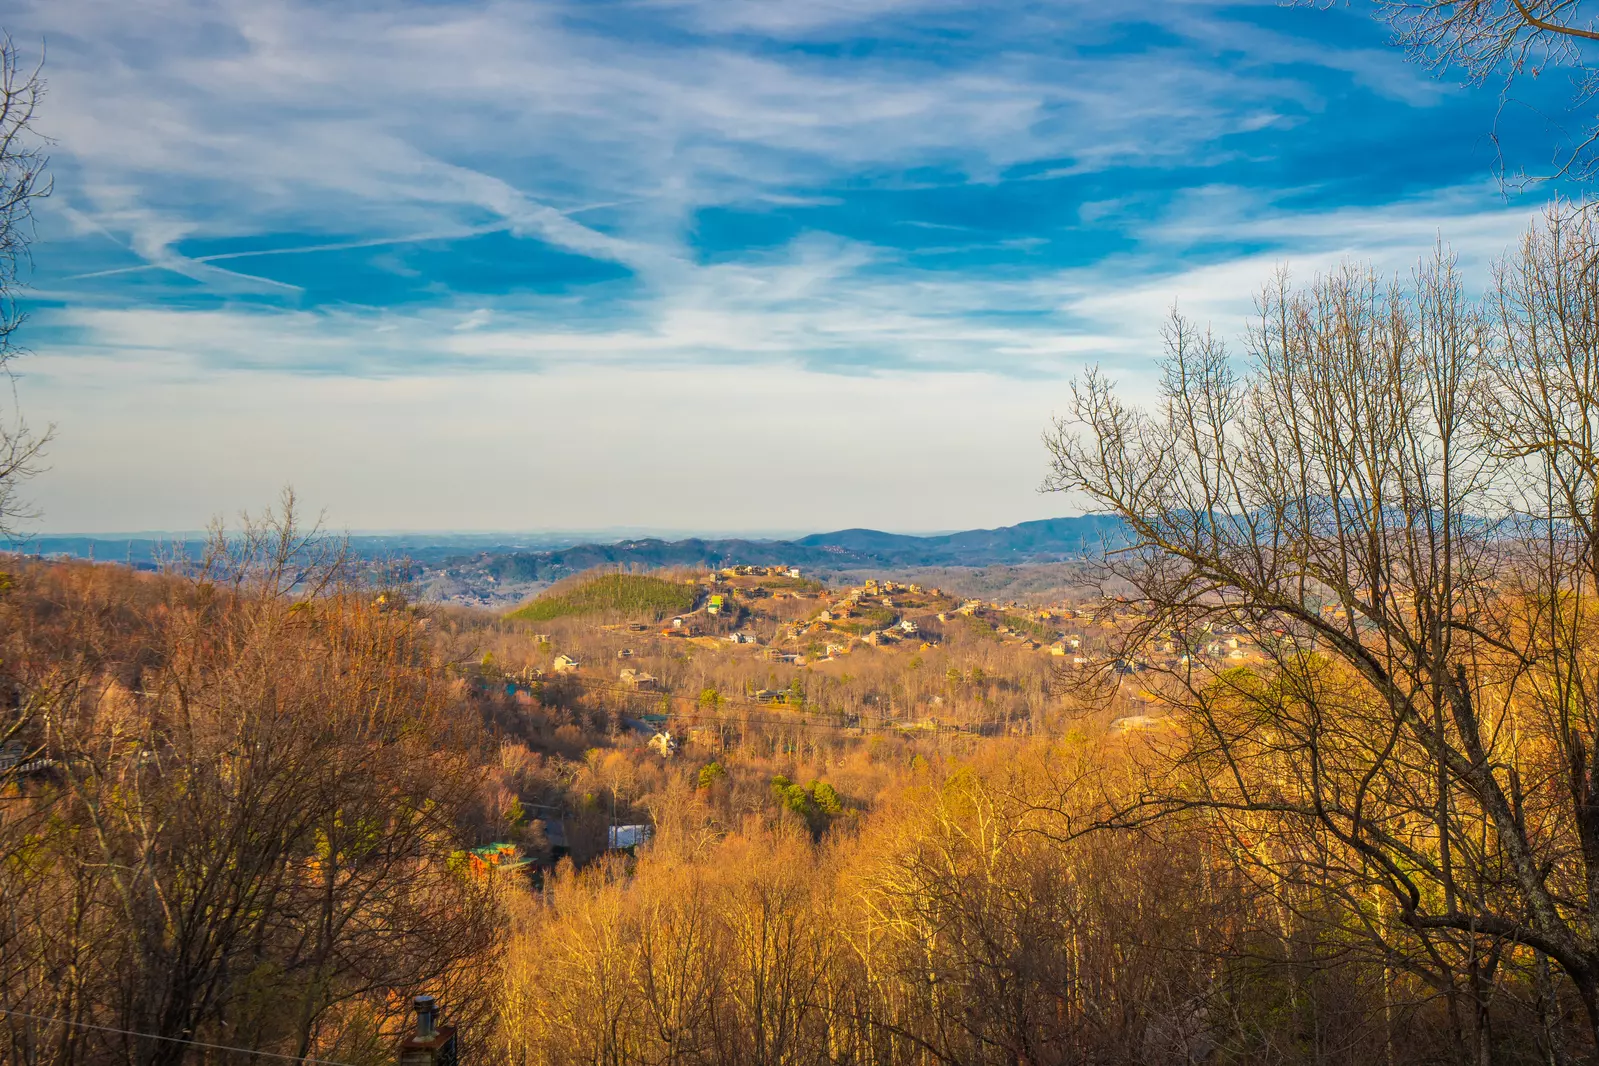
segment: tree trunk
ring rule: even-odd
[[[1573,979],[1582,1000],[1589,1024],[1592,1043],[1589,1053],[1589,1062],[1594,1066],[1599,1066],[1599,983],[1587,975],[1580,979]]]

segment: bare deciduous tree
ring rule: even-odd
[[[1150,411],[1132,406],[1097,372],[1076,385],[1072,411],[1047,439],[1054,456],[1049,487],[1081,493],[1128,524],[1137,545],[1111,558],[1110,570],[1137,589],[1149,609],[1118,654],[1133,661],[1154,641],[1171,641],[1188,653],[1166,666],[1166,696],[1185,727],[1122,822],[1184,810],[1209,811],[1237,861],[1302,914],[1312,899],[1344,929],[1362,929],[1373,951],[1433,983],[1459,1013],[1458,1031],[1479,1062],[1491,1054],[1490,1003],[1505,968],[1556,965],[1585,1009],[1599,1049],[1599,801],[1593,752],[1599,735],[1599,643],[1593,639],[1599,583],[1599,330],[1593,310],[1599,235],[1587,214],[1554,211],[1506,262],[1485,302],[1467,300],[1449,258],[1441,255],[1403,285],[1348,267],[1301,290],[1280,276],[1263,293],[1242,368],[1218,340],[1174,315],[1158,400]],[[1205,654],[1218,631],[1254,639],[1265,667],[1245,670]]]
[[[24,317],[19,305],[19,293],[33,235],[33,203],[49,194],[51,185],[46,173],[47,158],[32,124],[45,87],[38,66],[28,67],[9,36],[0,38],[0,372],[6,371],[12,358],[19,352],[14,337]],[[30,516],[29,511],[17,495],[17,486],[33,474],[50,431],[35,435],[17,414],[0,422],[0,535],[13,534],[17,522]]]
[[[194,1056],[186,1038],[357,1061],[388,1057],[382,1041],[401,993],[449,985],[465,964],[493,961],[496,920],[493,898],[450,859],[462,842],[459,825],[482,781],[469,728],[450,717],[449,680],[414,617],[336,580],[343,556],[299,531],[287,493],[284,511],[250,518],[236,536],[218,527],[203,572],[139,583],[94,566],[66,571],[67,587],[4,605],[5,681],[42,696],[36,729],[54,767],[0,808],[0,894],[8,901],[0,939],[0,1004],[23,1013],[0,1020],[0,1046],[18,1062],[176,1064]],[[35,566],[26,580],[49,579]]]
[[[1593,150],[1599,142],[1599,121],[1587,113],[1599,89],[1599,70],[1592,64],[1592,50],[1599,41],[1599,29],[1591,11],[1583,13],[1583,0],[1379,0],[1380,17],[1394,30],[1398,41],[1410,57],[1440,72],[1459,70],[1475,85],[1500,80],[1502,101],[1509,106],[1515,85],[1523,77],[1535,77],[1564,68],[1575,72],[1568,105],[1581,126],[1554,155],[1555,175],[1587,180],[1595,176],[1599,161]]]

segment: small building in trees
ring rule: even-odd
[[[468,853],[468,868],[474,876],[484,877],[524,868],[531,862],[517,845],[507,842],[498,842],[473,849]]]
[[[658,678],[646,672],[629,667],[622,670],[619,674],[621,682],[629,688],[636,691],[655,691],[658,687]]]
[[[632,850],[648,841],[652,835],[652,826],[645,824],[638,825],[621,825],[608,827],[607,850]]]

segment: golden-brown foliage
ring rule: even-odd
[[[133,1035],[146,1034],[353,1060],[385,1059],[399,995],[473,976],[462,964],[493,957],[494,906],[484,889],[450,867],[460,815],[482,780],[468,735],[446,716],[447,691],[437,663],[409,617],[376,609],[365,595],[331,587],[312,600],[295,598],[310,577],[283,585],[271,558],[249,553],[231,561],[273,573],[210,570],[195,578],[138,579],[93,565],[24,566],[0,606],[7,686],[21,693],[25,735],[49,759],[0,806],[0,880],[7,905],[0,937],[0,988],[10,1014],[0,1035],[17,1061],[167,1063],[191,1057],[188,1044]]]

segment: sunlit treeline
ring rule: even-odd
[[[465,1021],[487,1025],[487,983],[465,993],[478,973],[462,964],[494,957],[500,925],[491,895],[447,863],[482,781],[473,723],[452,712],[451,682],[410,620],[374,608],[371,595],[343,588],[332,555],[309,567],[290,520],[218,546],[200,577],[152,578],[92,565],[18,565],[0,583],[0,660],[6,704],[0,742],[10,758],[0,781],[0,1044],[9,1062],[37,1064],[247,1062],[251,1056],[198,1044],[363,1062],[390,1059],[396,1018],[406,992],[437,989],[451,995]]]
[[[822,732],[810,743],[751,743],[666,760],[605,734],[603,719],[477,691],[434,625],[339,583],[336,562],[286,571],[287,522],[217,555],[206,577],[151,577],[81,564],[19,564],[2,592],[7,749],[48,765],[7,776],[0,816],[0,1029],[9,1061],[43,1065],[246,1061],[238,1048],[366,1066],[390,1061],[410,993],[437,994],[475,1061],[544,1064],[879,1064],[1571,1062],[1591,1052],[1579,995],[1560,966],[1499,930],[1428,926],[1403,913],[1384,871],[1306,805],[1365,785],[1380,722],[1348,668],[1320,659],[1270,684],[1245,671],[1211,678],[1158,729],[1117,734],[1086,712],[1048,739],[966,738],[961,745]],[[1362,817],[1402,840],[1426,907],[1446,906],[1446,890],[1510,911],[1502,847],[1460,795],[1451,807],[1447,850],[1425,812],[1438,796],[1428,767],[1409,744],[1392,744]],[[1512,699],[1490,750],[1518,781],[1521,816],[1552,841],[1565,834],[1555,747]],[[537,845],[523,804],[567,805],[574,856],[541,878],[475,876],[455,857],[488,834],[523,831]],[[657,835],[636,855],[600,856],[612,800],[623,817],[651,820]],[[1448,851],[1449,888],[1429,881]],[[567,729],[574,754],[542,742]]]
[[[753,820],[725,835],[715,831],[705,802],[681,790],[664,806],[658,842],[633,866],[618,859],[554,877],[540,897],[515,902],[500,1003],[499,1052],[518,1064],[807,1063],[1342,1062],[1483,1061],[1439,980],[1382,951],[1317,884],[1260,883],[1236,854],[1236,829],[1204,817],[1166,819],[1141,831],[1084,831],[1101,805],[1126,752],[1085,742],[1006,751],[970,764],[934,766],[917,773],[897,799],[817,847],[795,822]],[[1551,1048],[1539,1024],[1536,974],[1506,968],[1495,979],[1499,1061],[1546,1061]],[[1394,947],[1424,955],[1427,948],[1390,927]]]

